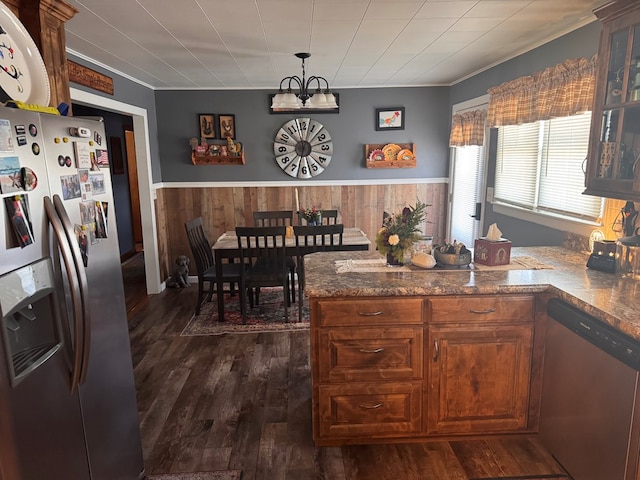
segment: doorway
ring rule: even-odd
[[[71,98],[74,104],[90,106],[107,111],[131,116],[135,143],[135,152],[138,182],[140,214],[144,221],[142,225],[142,234],[145,253],[144,258],[145,279],[147,294],[157,294],[163,290],[160,278],[160,271],[158,250],[156,218],[154,200],[154,193],[152,181],[151,156],[149,144],[149,127],[147,111],[145,109],[81,90],[71,87]]]
[[[455,241],[464,243],[468,248],[472,248],[475,240],[482,235],[481,229],[483,224],[486,186],[486,149],[482,146],[466,146],[464,147],[452,147],[450,157],[449,188],[449,203],[447,223],[447,238],[449,242]],[[471,110],[486,108],[488,99],[481,97],[481,98],[458,104],[453,107],[453,114],[462,113]]]
[[[133,126],[133,121],[130,116],[104,110],[81,104],[74,104],[73,108],[74,116],[101,118],[105,129],[105,137],[104,141],[108,146],[111,167],[109,170],[113,187],[115,217],[118,228],[118,242],[121,262],[142,251],[142,230],[140,212],[140,201],[138,189],[138,183]]]

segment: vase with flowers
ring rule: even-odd
[[[314,206],[308,209],[302,208],[300,211],[303,217],[306,221],[308,226],[312,226],[321,225],[322,221],[321,215],[321,211]]]
[[[390,266],[400,266],[404,264],[404,260],[405,252],[417,241],[421,239],[421,231],[419,227],[426,217],[426,209],[428,205],[418,200],[415,206],[405,207],[402,212],[390,215],[385,215],[382,226],[376,236],[376,244],[378,251],[387,257],[387,264]]]

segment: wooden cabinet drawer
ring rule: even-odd
[[[393,324],[421,324],[423,320],[423,299],[416,297],[377,297],[367,298],[359,297],[346,299],[324,299],[317,301],[316,306],[320,326],[347,326]]]
[[[534,296],[526,295],[505,295],[503,296],[460,296],[434,297],[429,299],[429,305],[431,312],[430,323],[476,322],[512,322],[533,321],[534,303]]]
[[[360,327],[356,329],[346,328],[320,329],[318,335],[319,378],[321,382],[334,381],[347,381],[391,379],[417,379],[423,376],[423,363],[422,359],[423,343],[423,326],[415,327],[380,327],[374,328]]]
[[[356,383],[337,385],[320,385],[319,390],[319,438],[342,437],[355,437],[364,435],[387,436],[394,434],[404,436],[421,432],[422,382],[388,382],[377,384],[360,384]]]

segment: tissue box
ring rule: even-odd
[[[511,242],[509,240],[502,238],[497,241],[489,241],[484,236],[475,240],[474,247],[474,263],[482,264],[490,266],[501,265],[505,265],[510,263]]]

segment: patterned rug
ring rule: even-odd
[[[144,480],[240,480],[242,477],[242,472],[239,470],[230,470],[226,471],[199,472],[189,473],[177,473],[169,474],[147,475]]]
[[[218,322],[217,305],[215,298],[210,302],[204,304],[199,315],[193,315],[181,333],[181,336],[195,336],[218,335],[237,333],[252,333],[286,331],[304,330],[309,328],[309,318],[308,299],[305,298],[302,322],[298,322],[298,304],[294,303],[289,308],[289,323],[284,322],[284,308],[282,288],[274,287],[260,289],[260,304],[250,309],[247,301],[247,322],[243,325],[239,302],[239,295],[233,295],[225,294],[225,322]]]

